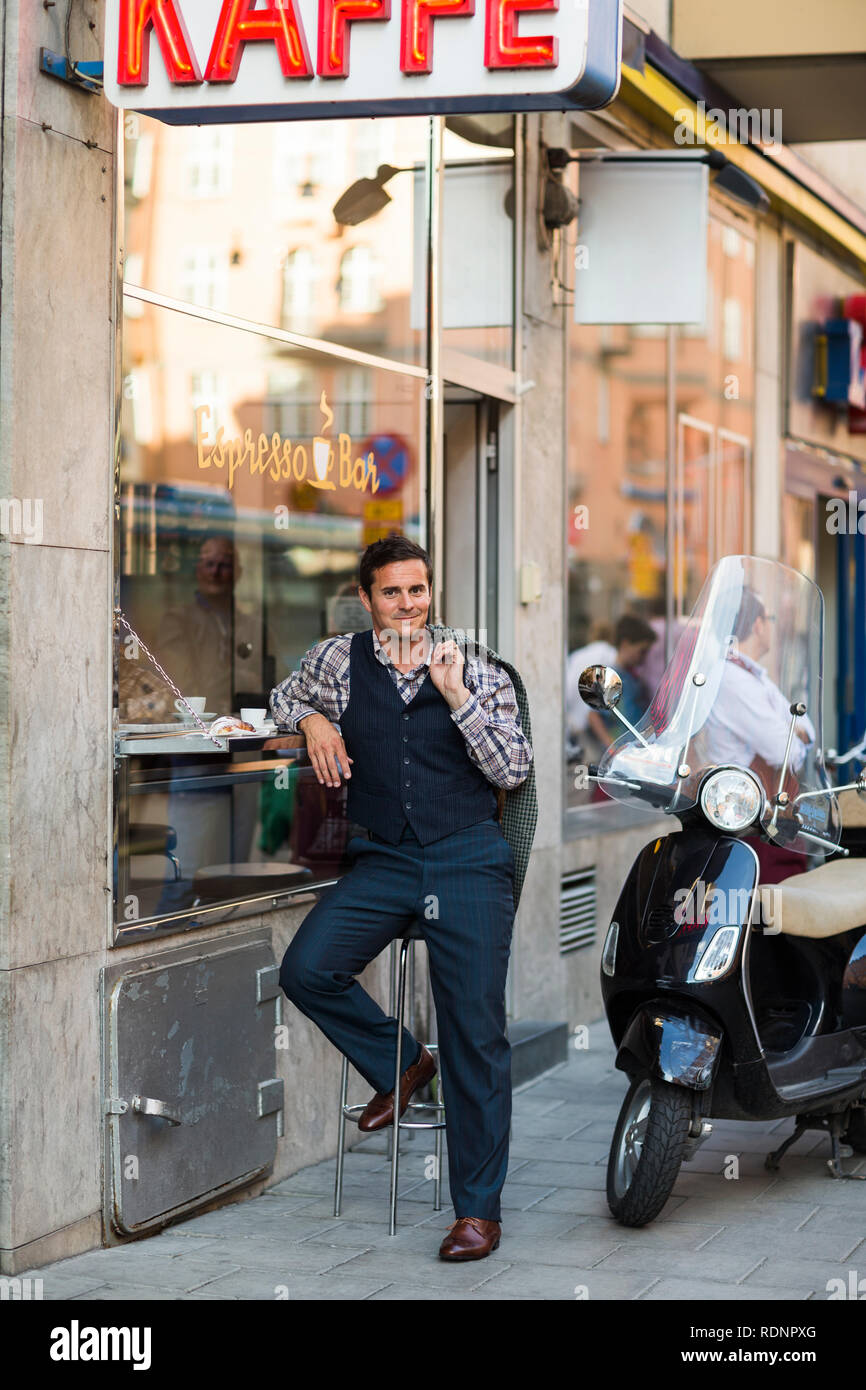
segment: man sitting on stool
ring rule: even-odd
[[[392,535],[369,546],[361,559],[359,597],[372,616],[372,630],[326,639],[310,649],[297,671],[271,693],[271,709],[278,728],[302,731],[319,783],[334,787],[347,778],[347,817],[370,831],[370,840],[355,836],[346,848],[353,868],[309,912],[284,956],[279,980],[285,993],[341,1051],[376,1091],[358,1122],[362,1132],[393,1125],[397,1021],[387,1016],[354,978],[416,919],[427,945],[445,1099],[451,1197],[457,1219],[438,1252],[446,1260],[480,1259],[499,1246],[500,1196],[506,1175],[511,1111],[510,1047],[505,1031],[505,987],[514,915],[514,854],[496,819],[497,787],[516,788],[529,776],[533,750],[523,732],[513,684],[498,662],[464,656],[456,641],[434,643],[428,623],[433,572],[427,552],[404,536]],[[412,1059],[400,1080],[399,1115],[437,1069],[432,1055],[404,1029],[401,1056]]]

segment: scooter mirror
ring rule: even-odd
[[[615,668],[596,665],[585,668],[580,676],[578,685],[579,693],[584,702],[593,709],[602,710],[613,709],[619,702],[622,696],[622,681]]]

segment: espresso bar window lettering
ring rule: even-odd
[[[422,541],[421,495],[427,403],[419,356],[427,329],[413,322],[414,239],[427,234],[415,221],[414,181],[425,176],[427,121],[296,124],[290,144],[270,126],[242,130],[174,129],[130,112],[126,122],[126,247],[117,510],[117,603],[139,639],[165,668],[166,682],[123,627],[116,642],[116,921],[119,932],[180,929],[206,907],[235,904],[235,913],[270,906],[273,897],[338,877],[353,828],[346,818],[345,789],[320,788],[297,735],[288,747],[265,747],[266,735],[220,749],[201,737],[183,742],[198,727],[175,686],[206,723],[228,714],[262,725],[272,690],[322,637],[368,628],[370,617],[357,598],[357,560],[368,543],[394,529]],[[363,223],[338,222],[332,209],[344,192],[363,202],[363,182],[388,160],[407,169]]]

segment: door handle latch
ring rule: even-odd
[[[154,1098],[138,1096],[134,1096],[131,1102],[122,1099],[112,1098],[105,1101],[105,1114],[125,1114],[130,1108],[137,1113],[151,1115],[166,1119],[171,1125],[179,1125],[183,1123],[182,1119],[177,1110],[171,1107],[167,1102]]]

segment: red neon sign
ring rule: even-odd
[[[119,14],[119,32],[117,80],[120,85],[147,85],[149,78],[149,44],[151,27],[156,34],[169,78],[174,83],[199,83],[202,79],[182,15],[174,0],[121,0]]]
[[[151,30],[155,34],[169,80],[172,84],[231,83],[236,80],[246,43],[255,41],[274,43],[284,78],[348,78],[350,71],[350,25],[365,21],[390,21],[392,0],[319,0],[317,61],[314,72],[297,0],[273,0],[257,9],[255,0],[222,0],[203,79],[181,10],[181,0],[118,0],[118,46],[117,81],[119,86],[148,86]],[[559,66],[559,39],[552,35],[529,37],[519,35],[517,26],[521,14],[559,11],[559,0],[484,0],[484,66],[489,70],[539,69]],[[408,76],[433,73],[434,20],[475,16],[476,0],[401,0],[400,71]]]
[[[232,82],[236,79],[244,44],[250,41],[270,41],[275,44],[283,77],[313,77],[313,70],[303,29],[293,0],[278,0],[264,9],[253,9],[256,0],[224,0],[205,72],[205,80]]]
[[[320,0],[318,28],[318,50],[317,73],[323,77],[347,77],[349,73],[349,36],[348,25],[352,22],[367,20],[390,20],[390,0]]]
[[[558,65],[558,38],[549,35],[535,38],[520,38],[517,33],[517,20],[520,12],[558,11],[560,0],[488,0],[486,22],[484,64],[489,69],[496,69],[552,67]]]
[[[430,74],[433,70],[433,18],[470,16],[475,14],[475,0],[402,0],[401,56],[400,61],[401,71],[408,74]]]

